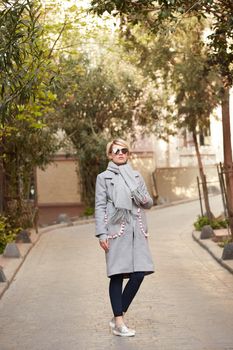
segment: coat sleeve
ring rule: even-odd
[[[107,206],[107,191],[106,187],[105,180],[101,175],[98,175],[96,181],[95,202],[95,216],[96,232],[96,236],[100,238],[100,235],[107,235],[107,229],[105,221],[106,210]]]
[[[146,209],[150,209],[153,205],[153,201],[148,191],[143,178],[141,174],[139,172],[139,178],[140,184],[138,188],[136,189],[139,191],[143,198],[143,202],[142,200],[141,203],[140,203],[142,207]]]

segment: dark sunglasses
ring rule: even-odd
[[[123,154],[127,154],[128,153],[128,149],[126,148],[120,148],[122,149],[113,147],[112,149],[112,153],[114,153],[116,155],[120,154],[120,152]]]

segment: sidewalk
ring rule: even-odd
[[[203,248],[224,268],[233,274],[233,260],[222,260],[222,254],[223,250],[224,249],[219,246],[215,242],[210,239],[200,239],[200,231],[193,231],[192,234],[193,239]],[[168,207],[176,205],[181,205],[187,203],[194,202],[192,201],[197,201],[200,199],[196,198],[198,199],[182,200],[171,203],[160,205],[157,207],[153,207],[152,210],[158,209],[162,209]]]
[[[54,231],[61,228],[69,227],[71,225],[68,223],[63,223],[49,226],[40,229],[37,235],[33,229],[31,232],[31,236],[30,236],[32,243],[21,243],[17,244],[20,252],[21,256],[20,258],[4,258],[3,255],[0,255],[0,267],[2,267],[5,276],[7,281],[0,283],[0,300],[5,292],[9,287],[26,258],[31,250],[40,239],[41,235],[45,233]],[[193,239],[203,248],[223,267],[233,274],[233,261],[223,261],[221,258],[222,253],[222,249],[217,244],[210,240],[200,240],[199,236],[201,232],[193,231],[192,234]],[[180,205],[199,201],[196,199],[188,199],[162,204],[151,208],[151,211],[155,211],[159,210]],[[95,222],[93,218],[81,218],[71,223],[75,226],[78,225],[82,225]]]
[[[17,273],[24,262],[27,256],[31,250],[36,244],[44,233],[51,232],[61,228],[69,227],[70,223],[62,223],[60,224],[48,226],[44,228],[40,228],[38,233],[35,232],[35,230],[31,230],[30,238],[33,243],[17,243],[17,246],[20,252],[21,258],[5,258],[1,253],[0,258],[0,268],[2,269],[3,273],[6,278],[6,282],[0,282],[0,300],[13,281]],[[151,210],[158,210],[173,206],[180,205],[185,203],[189,203],[198,200],[196,199],[188,199],[167,203],[152,207]],[[71,223],[75,226],[78,225],[83,225],[89,223],[93,223],[95,219],[91,218],[81,218]]]
[[[203,248],[223,267],[233,274],[233,260],[222,260],[222,256],[223,248],[219,247],[217,243],[210,239],[200,239],[200,231],[193,231],[192,234],[193,239]]]
[[[20,252],[21,258],[5,258],[2,253],[0,256],[0,266],[6,279],[6,282],[0,282],[0,300],[4,294],[14,280],[15,277],[31,250],[37,243],[40,239],[43,234],[54,231],[59,229],[71,226],[69,223],[62,223],[60,224],[48,226],[44,228],[39,229],[38,233],[35,232],[35,230],[31,230],[30,238],[32,243],[18,243],[16,244]],[[89,223],[93,223],[95,219],[91,218],[92,219],[80,219],[71,223],[74,225],[83,225]]]
[[[136,329],[136,336],[129,339],[120,338],[110,334],[108,324],[112,314],[108,291],[109,281],[106,276],[105,255],[94,236],[95,230],[95,223],[59,228],[47,234],[42,234],[15,277],[13,282],[0,302],[0,350],[148,350],[221,350],[232,349],[233,339],[232,331],[233,317],[233,276],[224,269],[194,241],[191,234],[193,219],[199,212],[198,202],[192,202],[148,212],[149,244],[155,266],[155,273],[145,278],[137,295],[126,315],[126,323],[131,327]]]

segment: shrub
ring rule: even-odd
[[[213,229],[227,228],[228,224],[228,221],[225,219],[219,219],[215,218],[211,220],[206,216],[198,216],[197,220],[194,222],[194,226],[197,231],[201,231],[202,227],[206,225],[210,225]]]
[[[17,234],[21,229],[22,228],[13,228],[10,223],[8,218],[1,215],[0,216],[0,254],[4,251],[6,244],[11,242],[15,239]]]
[[[93,216],[94,214],[94,208],[92,207],[88,207],[84,210],[83,215],[86,216]]]
[[[220,242],[218,242],[218,246],[222,248],[226,247],[224,246],[232,242],[232,238],[231,237],[227,237],[225,238]]]

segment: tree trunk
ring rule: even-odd
[[[2,161],[0,159],[0,214],[4,215],[3,214],[4,202],[4,177]]]
[[[4,162],[3,153],[4,155],[3,149],[3,145],[4,139],[1,140],[0,151],[0,214],[3,215],[4,215],[5,207],[6,207],[5,194],[5,171]]]
[[[230,107],[229,88],[225,86],[222,101],[222,115],[223,137],[224,159],[224,167],[226,182],[227,202],[227,206],[229,218],[229,224],[231,231],[232,239],[233,237],[233,174],[232,151],[231,140],[230,117]]]
[[[196,131],[193,131],[193,139],[195,147],[196,154],[198,163],[199,171],[200,176],[202,184],[203,194],[206,212],[206,214],[209,220],[211,220],[213,219],[213,215],[211,212],[209,201],[207,184],[206,181],[206,177],[204,173],[203,165],[200,152],[199,149],[199,144],[198,146]]]

